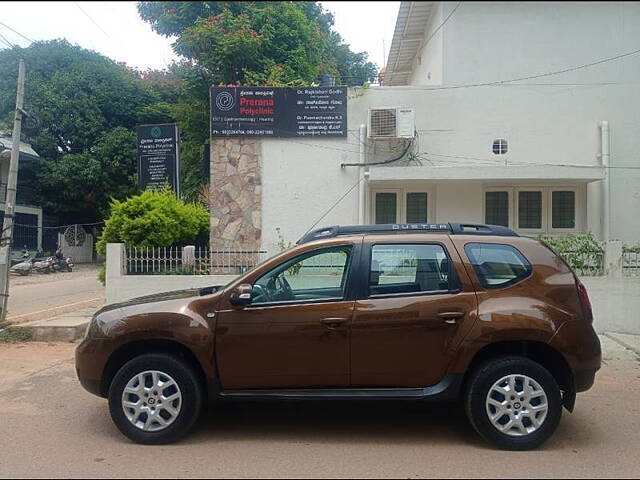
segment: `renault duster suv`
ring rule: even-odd
[[[563,408],[573,411],[576,393],[590,388],[602,360],[586,289],[563,260],[552,249],[535,239],[522,237],[502,226],[448,224],[332,226],[307,233],[294,247],[274,257],[228,285],[156,295],[107,306],[96,313],[76,354],[77,374],[83,386],[91,393],[108,398],[111,417],[121,432],[134,441],[149,444],[172,442],[186,433],[196,421],[205,400],[242,399],[385,399],[462,401],[471,424],[483,438],[504,449],[528,449],[540,445],[555,431]]]

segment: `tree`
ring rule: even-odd
[[[39,174],[41,184],[39,200],[47,210],[59,214],[63,222],[89,222],[102,219],[107,212],[110,196],[121,198],[135,190],[135,136],[132,129],[138,124],[173,121],[171,102],[177,99],[177,80],[164,78],[172,75],[151,72],[146,76],[95,52],[71,45],[65,39],[33,43],[26,49],[7,49],[0,52],[0,126],[9,129],[14,105],[18,57],[24,57],[27,65],[25,96],[25,109],[42,120],[40,129],[26,138],[44,160],[44,165]]]
[[[98,251],[102,253],[106,252],[106,244],[112,242],[123,242],[130,246],[143,247],[166,247],[178,244],[198,243],[202,240],[206,241],[209,227],[209,211],[201,205],[185,202],[177,198],[173,192],[169,189],[160,191],[148,190],[125,201],[114,200],[111,205],[111,213],[105,224],[104,229],[96,246]]]
[[[138,10],[141,18],[149,23],[156,32],[162,35],[178,37],[173,46],[176,52],[194,61],[195,67],[203,69],[211,83],[228,83],[252,84],[268,78],[270,73],[278,72],[282,82],[316,82],[319,73],[331,73],[338,76],[341,84],[354,85],[373,80],[377,70],[374,64],[367,61],[367,53],[353,53],[338,34],[332,30],[334,17],[316,2],[223,2],[138,2]]]
[[[117,127],[100,136],[94,146],[83,153],[74,153],[62,155],[58,158],[48,161],[40,173],[40,178],[44,194],[42,198],[43,206],[46,210],[57,214],[63,223],[74,222],[79,218],[84,222],[92,222],[104,219],[108,213],[109,203],[112,198],[123,199],[137,192],[136,179],[136,136],[132,131],[122,127]]]
[[[321,73],[336,75],[338,84],[359,85],[374,79],[377,71],[376,66],[367,60],[367,53],[353,53],[338,34],[332,30],[333,16],[316,2],[249,2],[219,1],[215,2],[138,2],[139,15],[159,34],[176,38],[172,48],[186,60],[172,66],[170,70],[180,81],[180,99],[172,110],[183,131],[181,150],[182,190],[188,198],[196,199],[201,186],[209,181],[202,172],[203,156],[209,137],[209,85],[308,85],[317,81]]]

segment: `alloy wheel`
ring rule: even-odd
[[[163,430],[172,424],[178,416],[182,407],[182,396],[179,386],[173,378],[164,372],[153,370],[149,370],[140,373],[131,378],[123,390],[122,399],[122,407],[126,417],[132,425],[144,431],[153,432]]]

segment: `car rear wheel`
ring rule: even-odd
[[[536,448],[548,439],[558,426],[562,414],[561,395],[559,387],[553,376],[539,364],[524,357],[502,357],[486,363],[473,373],[466,390],[465,405],[467,415],[473,427],[482,437],[500,448],[510,450],[524,450]]]
[[[202,404],[202,390],[198,379],[191,368],[181,360],[173,356],[164,354],[146,354],[137,357],[126,363],[116,374],[109,389],[109,408],[113,421],[121,432],[134,442],[146,444],[159,444],[170,443],[177,440],[188,432],[198,418]]]

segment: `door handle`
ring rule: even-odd
[[[451,324],[455,324],[458,319],[464,316],[464,312],[454,311],[450,311],[452,312],[442,312],[437,314],[440,318],[444,319],[446,323]]]
[[[347,320],[346,318],[337,317],[334,317],[330,318],[325,318],[320,320],[320,321],[324,326],[330,330],[334,330],[338,328],[344,324]]]

